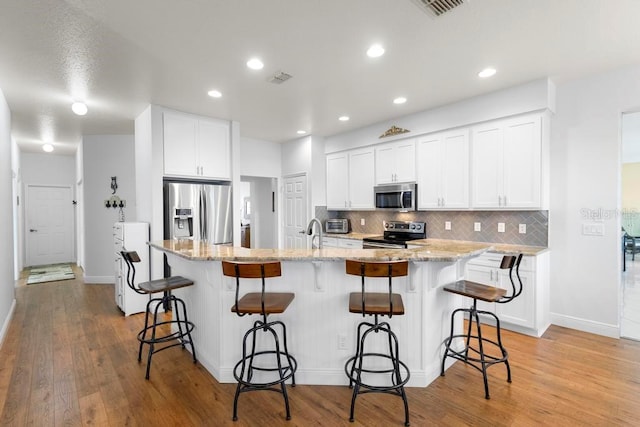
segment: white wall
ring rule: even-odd
[[[132,135],[110,135],[106,136],[84,136],[83,141],[83,170],[85,239],[85,281],[89,283],[114,283],[113,250],[113,239],[112,230],[113,224],[119,220],[119,208],[105,208],[104,201],[112,196],[112,191],[110,187],[112,175],[117,177],[118,188],[115,195],[126,201],[125,220],[130,222],[136,220],[136,192],[134,162],[134,139]]]
[[[252,138],[240,137],[240,175],[245,176],[268,177],[278,178],[281,174],[282,162],[282,148],[281,144]]]
[[[14,271],[13,246],[14,242],[13,229],[13,216],[14,206],[12,192],[12,182],[11,123],[11,114],[3,93],[0,88],[0,218],[4,219],[0,223],[0,242],[2,242],[2,248],[0,259],[0,345],[6,334],[15,305]]]
[[[620,188],[621,166],[621,114],[626,111],[637,111],[640,105],[640,65],[557,85],[557,113],[552,121],[551,164],[551,181],[552,187],[550,221],[551,271],[551,302],[552,322],[564,326],[611,336],[619,336],[619,326],[621,285],[620,212],[621,203]],[[582,236],[582,223],[601,222],[604,226],[604,237]]]
[[[20,162],[20,151],[15,140],[12,137],[11,144],[12,184],[13,225],[14,249],[14,279],[17,280],[24,265],[24,255],[23,224],[22,205],[24,202]]]
[[[554,112],[555,100],[555,87],[547,78],[468,99],[441,107],[412,114],[377,123],[357,130],[332,136],[325,139],[325,151],[329,153],[394,140],[467,125],[528,112],[548,109]],[[379,136],[394,125],[409,130],[410,132],[380,140]]]

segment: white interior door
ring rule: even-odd
[[[286,249],[293,248],[307,248],[307,243],[306,235],[299,232],[305,230],[308,216],[307,209],[307,180],[306,175],[297,175],[284,178],[284,202],[285,206],[284,213],[284,243]]]
[[[32,266],[68,262],[73,261],[73,208],[70,187],[53,187],[29,185],[27,189],[26,212],[26,245],[27,265]]]

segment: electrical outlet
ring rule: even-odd
[[[360,223],[361,226],[365,226],[365,218],[361,218]]]
[[[519,233],[522,234],[526,234],[526,224],[519,224]]]
[[[342,333],[340,333],[337,338],[338,340],[338,350],[347,350],[347,338],[346,334]]]
[[[450,221],[446,221],[445,224],[445,230],[451,230],[451,223]]]
[[[498,232],[500,233],[504,233],[505,231],[505,223],[498,223]]]
[[[474,231],[478,231],[477,232],[481,231],[481,223],[479,222],[475,222],[474,225]]]

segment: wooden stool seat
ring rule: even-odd
[[[371,315],[387,315],[390,313],[393,315],[404,315],[404,307],[401,295],[397,294],[391,294],[391,305],[388,293],[372,293],[368,292],[364,293],[364,311],[363,308],[363,294],[359,292],[350,293],[349,304],[349,312],[354,313],[359,313]]]
[[[445,291],[461,295],[467,297],[488,302],[495,302],[501,300],[506,295],[507,291],[504,289],[465,280],[461,280],[443,287]]]
[[[167,278],[159,279],[141,283],[137,286],[143,291],[149,294],[163,292],[172,290],[193,285],[194,282],[181,276],[173,276]]]
[[[345,270],[348,275],[360,276],[361,282],[361,292],[352,292],[349,296],[349,312],[375,317],[373,321],[361,321],[357,326],[356,353],[345,363],[345,372],[349,380],[349,385],[353,390],[350,409],[350,422],[354,421],[356,400],[358,395],[368,393],[382,393],[395,395],[401,398],[404,406],[405,426],[409,426],[409,411],[407,398],[404,387],[410,379],[409,367],[400,360],[398,339],[389,322],[379,320],[380,316],[404,315],[404,307],[401,295],[393,292],[392,278],[408,276],[408,261],[375,261],[345,260]],[[387,349],[375,351],[365,345],[367,337],[380,333],[387,335]],[[365,292],[366,278],[373,278],[369,283],[378,282],[378,287],[385,278],[388,292]],[[368,380],[374,376],[381,378],[372,382]]]
[[[508,275],[511,285],[511,293],[504,289],[466,280],[462,280],[443,286],[444,291],[464,296],[472,299],[471,308],[457,308],[451,313],[450,334],[445,344],[444,354],[441,365],[441,376],[445,376],[445,362],[448,357],[458,360],[482,372],[486,399],[490,399],[487,371],[488,367],[501,363],[505,365],[507,372],[507,381],[511,383],[511,372],[507,350],[502,344],[500,320],[493,311],[480,310],[477,306],[478,300],[490,303],[502,304],[510,302],[522,293],[522,282],[519,272],[519,268],[522,258],[522,253],[517,256],[503,256],[499,269],[509,271]],[[490,339],[482,335],[482,328],[481,315],[491,319],[495,322],[496,339]],[[455,333],[456,314],[466,315],[468,319],[465,333]],[[452,346],[454,340],[464,343],[463,347]],[[513,276],[514,272],[518,282],[518,286],[515,285]],[[494,351],[485,351],[490,349]]]
[[[287,308],[294,299],[296,294],[290,293],[264,293],[264,314],[279,314],[284,313]],[[262,294],[257,292],[245,294],[230,310],[235,313],[256,314],[263,314],[262,299]]]
[[[222,271],[224,276],[236,278],[235,303],[230,310],[240,316],[258,314],[259,318],[244,335],[242,347],[242,357],[236,364],[232,372],[237,383],[233,407],[233,421],[238,420],[238,403],[240,394],[246,392],[268,390],[281,393],[284,399],[286,419],[291,419],[288,395],[285,382],[291,378],[291,385],[295,387],[295,373],[297,369],[297,360],[288,352],[286,326],[281,320],[268,321],[269,314],[283,314],[295,297],[294,293],[265,292],[266,278],[281,277],[281,265],[280,261],[264,262],[240,262],[222,261]],[[262,292],[251,292],[239,297],[241,279],[260,279]],[[271,348],[264,350],[257,348],[257,342],[263,345],[258,335],[266,333],[265,340],[273,339]],[[264,375],[254,375],[256,372]]]

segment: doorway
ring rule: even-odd
[[[51,264],[74,261],[73,250],[74,233],[73,226],[73,218],[74,212],[72,202],[72,187],[28,185],[27,190],[25,208],[26,213],[25,232],[26,265],[30,266]]]
[[[241,176],[239,190],[242,203],[240,208],[241,222],[241,247],[278,249],[277,194],[277,178],[263,177]]]
[[[284,177],[284,212],[283,216],[285,249],[292,249],[307,248],[307,239],[304,233],[308,217],[307,188],[307,180],[306,173]]]
[[[640,112],[622,114],[622,171],[621,186],[622,214],[621,223],[627,234],[640,240]],[[626,268],[623,273],[622,284],[622,292],[621,323],[620,333],[621,337],[640,340],[640,253],[636,253],[632,243],[630,250],[625,250],[623,254]],[[629,242],[628,238],[625,242]]]

